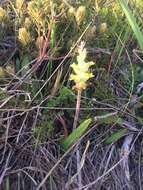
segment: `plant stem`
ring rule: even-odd
[[[79,116],[80,108],[81,96],[81,92],[83,91],[79,90],[78,91],[77,98],[76,107],[76,111],[74,119],[73,128],[73,130],[76,129]]]

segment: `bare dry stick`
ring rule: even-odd
[[[126,177],[129,182],[130,182],[130,178],[129,165],[128,161],[129,157],[130,146],[133,139],[133,134],[129,134],[129,135],[125,137],[124,142],[121,149],[121,157],[123,158],[123,162],[122,160],[121,164],[124,170],[125,174]]]

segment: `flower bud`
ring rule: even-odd
[[[15,3],[16,9],[20,10],[22,8],[24,1],[25,0],[16,0],[16,5]]]
[[[24,28],[21,28],[19,29],[18,38],[21,43],[23,46],[27,46],[29,43],[31,39],[30,37],[30,33],[28,32],[26,28],[22,27]]]
[[[83,20],[85,16],[86,10],[85,6],[80,6],[77,10],[75,16],[78,27],[79,26]]]
[[[25,20],[24,25],[27,29],[28,28],[31,26],[32,22],[31,22],[30,18],[26,17]]]
[[[41,36],[39,37],[38,37],[35,44],[36,44],[36,47],[40,49],[41,48],[42,48],[44,42],[44,38],[45,37]]]
[[[99,32],[101,33],[105,33],[107,30],[107,23],[101,23],[100,27],[99,28]]]
[[[2,22],[6,19],[7,15],[6,11],[1,7],[0,8],[0,22]]]
[[[73,18],[75,15],[75,8],[74,7],[70,7],[68,10],[67,15],[69,18]]]

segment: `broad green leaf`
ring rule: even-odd
[[[23,58],[22,63],[22,67],[23,67],[29,64],[30,61],[29,60],[28,54],[26,54]]]
[[[117,141],[126,134],[127,130],[128,129],[122,129],[117,132],[114,132],[110,137],[105,140],[106,145],[107,144],[111,144],[116,142]]]
[[[129,24],[130,24],[131,27],[136,37],[138,42],[141,49],[142,51],[143,49],[143,35],[139,27],[138,23],[137,23],[135,18],[132,13],[128,5],[126,0],[118,0],[119,3],[122,8],[123,11],[126,16],[127,19]]]
[[[61,146],[62,146],[64,150],[66,150],[74,143],[82,136],[87,129],[89,125],[92,121],[92,119],[86,119],[86,120],[82,122],[79,126],[80,127],[78,127],[64,140],[63,141],[61,144]]]

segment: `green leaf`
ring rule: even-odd
[[[74,143],[82,136],[87,129],[89,125],[92,121],[92,119],[86,119],[86,120],[82,122],[79,126],[79,127],[76,128],[66,139],[62,141],[61,146],[62,146],[64,150],[66,150]]]
[[[50,47],[53,48],[54,48],[55,40],[56,26],[54,22],[51,30],[50,43]]]
[[[26,55],[23,57],[22,63],[22,67],[23,67],[29,64],[30,61],[29,60],[28,54],[24,54]]]
[[[16,66],[15,64],[16,68],[16,73],[21,69],[21,65],[20,60],[17,56],[16,61]]]
[[[114,132],[110,137],[105,140],[106,145],[107,144],[111,144],[116,142],[117,141],[126,134],[127,130],[128,129],[122,129],[117,132]]]
[[[143,35],[139,27],[138,23],[137,23],[135,18],[132,13],[128,5],[126,0],[118,0],[119,3],[122,8],[123,11],[126,16],[127,19],[129,24],[130,24],[131,27],[136,37],[138,42],[141,49],[142,51],[143,49]]]
[[[107,124],[108,125],[116,123],[117,124],[121,125],[122,123],[122,119],[117,115],[113,115],[108,117],[103,117],[103,119],[101,115],[101,119],[99,115],[99,120],[97,116],[97,123],[100,124]]]
[[[25,54],[22,59],[22,61],[20,61],[20,60],[17,56],[16,61],[16,72],[19,72],[21,69],[22,76],[26,73],[29,68],[23,68],[28,65],[30,61],[29,60],[28,54]]]

